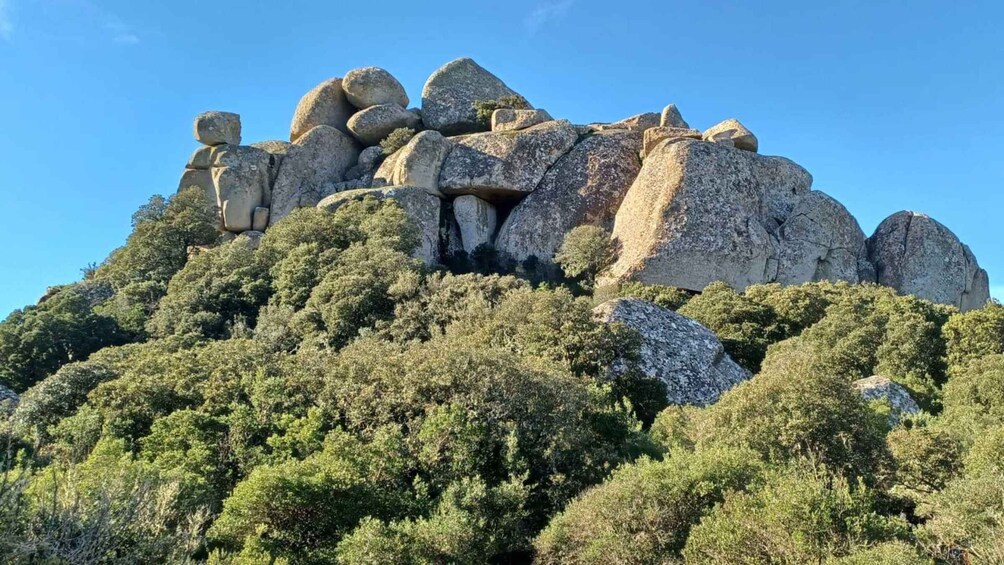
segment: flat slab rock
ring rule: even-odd
[[[543,123],[526,129],[515,131],[481,133],[455,138],[455,145],[443,163],[439,180],[439,188],[445,195],[473,194],[488,201],[522,197],[535,189],[548,169],[563,155],[570,150],[579,136],[569,121],[561,120]]]
[[[714,403],[723,393],[752,376],[750,372],[740,366],[729,357],[715,334],[698,322],[644,300],[632,298],[619,298],[601,304],[592,310],[596,318],[606,323],[621,323],[639,332],[641,336],[640,369],[645,375],[663,380],[667,387],[667,398],[671,404],[688,404],[702,406]],[[623,362],[614,363],[613,372],[625,370]]]

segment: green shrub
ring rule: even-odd
[[[963,313],[954,313],[942,329],[947,349],[947,362],[954,368],[961,368],[971,361],[989,355],[1004,354],[1004,306],[997,302],[991,302],[982,308]]]
[[[485,130],[490,129],[491,125],[492,116],[495,110],[500,109],[530,109],[530,106],[526,99],[517,94],[505,96],[495,100],[478,100],[473,103],[473,108],[476,114],[476,120],[480,129]]]
[[[961,447],[956,439],[944,431],[932,425],[914,425],[910,427],[901,426],[891,430],[887,437],[887,443],[895,466],[893,493],[906,496],[916,501],[924,501],[931,495],[943,489],[958,472],[961,465]]]
[[[623,297],[639,298],[653,303],[661,307],[676,311],[695,295],[691,292],[673,287],[655,284],[646,284],[635,282],[628,282],[617,286],[597,289],[594,293],[594,302],[598,304],[614,298]]]
[[[596,276],[614,261],[614,247],[608,232],[601,227],[588,225],[584,225],[572,229],[565,235],[561,245],[554,257],[554,261],[561,267],[566,276],[570,278],[583,280],[587,285],[591,286]]]
[[[990,355],[973,361],[955,371],[944,387],[944,409],[943,418],[946,424],[964,443],[969,444],[986,429],[1004,424],[1004,355]]]
[[[383,155],[388,156],[394,153],[405,146],[417,133],[414,129],[402,127],[394,130],[383,139],[379,144],[383,151]]]

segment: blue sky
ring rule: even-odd
[[[185,162],[195,147],[190,120],[209,108],[241,113],[246,142],[285,137],[298,97],[319,82],[358,66],[383,66],[399,77],[416,105],[426,76],[452,58],[470,55],[540,107],[577,123],[613,120],[675,102],[692,126],[702,128],[735,116],[758,135],[761,153],[789,156],[813,173],[816,187],[840,199],[855,215],[868,235],[885,216],[906,208],[931,214],[968,242],[990,275],[995,295],[1004,297],[1004,136],[1004,43],[998,38],[1004,23],[1004,2],[812,2],[516,0],[505,2],[352,2],[0,0],[0,314],[36,300],[47,286],[78,279],[80,267],[101,260],[127,237],[131,213],[153,193],[173,193]]]

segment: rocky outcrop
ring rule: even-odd
[[[868,260],[864,234],[857,222],[844,206],[829,196],[819,191],[810,191],[797,200],[789,216],[778,230],[779,247],[778,271],[775,280],[783,285],[798,284],[809,281],[845,281],[854,283],[875,281],[874,268]]]
[[[854,381],[852,384],[865,401],[882,400],[888,403],[890,408],[889,421],[890,426],[895,426],[903,416],[911,415],[920,412],[920,408],[905,388],[889,379],[881,376],[874,376]]]
[[[270,156],[269,173],[269,187],[263,199],[263,206],[271,206],[271,188],[274,184],[283,160],[291,145],[289,142],[278,140],[269,140],[263,142],[253,143],[251,146],[268,152]]]
[[[349,102],[342,87],[342,78],[333,78],[321,83],[302,97],[296,108],[290,129],[290,141],[294,142],[314,128],[323,125],[333,127],[346,134],[350,133],[347,127],[348,118],[354,113],[355,109]]]
[[[713,403],[725,392],[741,382],[750,378],[751,374],[733,361],[728,355],[714,333],[697,322],[647,301],[634,298],[619,298],[601,304],[593,310],[595,317],[605,323],[620,323],[637,331],[641,338],[639,369],[647,376],[657,378],[667,385],[667,400],[672,404],[687,404],[703,406]],[[615,374],[627,369],[625,361],[616,361],[611,369]]]
[[[401,128],[420,129],[422,121],[419,116],[395,104],[383,104],[369,107],[354,114],[347,122],[347,126],[353,135],[365,145],[375,145],[379,143],[395,130]]]
[[[673,286],[697,291],[720,279],[736,289],[774,280],[778,266],[778,228],[789,217],[796,201],[811,188],[812,177],[806,170],[789,160],[778,157],[767,157],[721,145],[687,139],[658,145],[645,161],[637,179],[628,191],[615,218],[613,236],[620,245],[619,256],[602,283],[629,280]]]
[[[423,87],[421,114],[426,127],[437,130],[446,135],[451,135],[474,132],[479,130],[474,103],[478,101],[488,101],[518,95],[502,81],[469,58],[460,58],[448,63],[433,73]]]
[[[569,122],[562,120],[548,122],[519,131],[481,133],[458,138],[454,147],[443,163],[439,181],[440,190],[447,195],[473,194],[483,199],[491,201],[519,198],[533,191],[549,168],[572,147],[578,136]]]
[[[331,126],[321,125],[314,128],[296,140],[289,149],[280,169],[272,191],[272,201],[269,225],[273,225],[299,206],[313,206],[334,190],[332,185],[342,181],[347,170],[358,162],[359,148],[352,138]]]
[[[638,153],[641,145],[641,134],[636,131],[611,131],[594,134],[578,144],[549,170],[537,188],[514,208],[502,226],[495,244],[499,251],[513,259],[523,261],[533,256],[546,265],[550,263],[564,236],[569,230],[580,225],[596,225],[610,229],[622,200],[641,169]]]
[[[224,227],[228,231],[237,233],[252,229],[255,210],[263,204],[265,194],[269,189],[269,170],[271,157],[268,152],[253,147],[228,145],[222,146],[213,155],[212,179],[216,189]]]
[[[493,112],[491,123],[491,131],[511,131],[524,129],[542,123],[553,120],[553,119],[547,111],[538,109],[522,110],[524,109],[498,109]]]
[[[659,126],[666,127],[690,129],[689,125],[683,118],[680,112],[675,104],[669,104],[662,111],[660,118]]]
[[[402,85],[386,70],[376,67],[367,67],[349,71],[342,80],[342,87],[349,102],[359,109],[365,109],[372,106],[392,104],[406,109],[409,99]]]
[[[422,187],[434,195],[442,196],[439,187],[439,180],[442,164],[453,147],[453,142],[436,131],[425,131],[416,135],[402,148],[384,160],[374,176],[374,181],[383,185],[412,186]]]
[[[497,212],[493,205],[473,195],[462,195],[453,200],[454,217],[460,231],[463,250],[468,253],[472,253],[475,249],[481,245],[490,243],[497,227]]]
[[[700,131],[686,128],[662,126],[647,129],[644,131],[643,142],[641,154],[644,159],[659,144],[666,140],[701,139],[702,135]]]
[[[239,145],[241,141],[241,124],[239,115],[228,112],[211,111],[198,115],[194,122],[194,133],[196,140],[205,145],[212,146],[227,144],[234,145]]]
[[[727,141],[738,149],[754,152],[758,151],[758,141],[754,134],[744,126],[737,119],[728,119],[707,129],[703,135],[703,140],[717,143],[723,141]]]
[[[333,212],[346,203],[354,200],[372,197],[380,200],[391,199],[398,203],[407,215],[415,224],[419,230],[420,240],[420,247],[414,252],[414,256],[429,265],[436,265],[439,261],[441,200],[428,193],[424,188],[408,186],[361,189],[341,192],[328,196],[316,204],[320,208]]]
[[[980,268],[974,255],[948,228],[926,215],[903,210],[887,218],[880,224],[867,243],[869,258],[876,268],[877,282],[894,288],[899,292],[940,303],[953,305],[963,311],[981,307],[989,300],[989,281],[986,271]]]

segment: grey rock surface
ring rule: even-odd
[[[777,229],[788,218],[797,199],[811,188],[812,177],[807,171],[788,159],[764,156],[716,144],[686,139],[678,142],[658,145],[646,159],[637,178],[627,193],[617,213],[612,234],[620,246],[618,260],[602,277],[601,284],[631,280],[698,291],[710,283],[720,280],[739,290],[753,284],[772,281],[776,275],[778,250]]]
[[[241,140],[241,122],[238,114],[228,112],[210,111],[198,115],[194,122],[194,135],[196,140],[205,145],[212,146],[224,144],[239,145]]]
[[[454,146],[443,163],[439,180],[439,189],[447,195],[473,194],[490,201],[516,198],[532,192],[550,167],[573,146],[578,137],[572,125],[564,120],[548,122],[519,131],[480,133],[457,138]]]
[[[362,177],[373,173],[378,167],[384,156],[382,147],[377,146],[371,146],[360,152],[357,163],[358,173],[357,177]]]
[[[251,144],[251,146],[268,152],[271,157],[269,169],[269,189],[264,196],[263,201],[263,206],[270,206],[271,202],[271,188],[274,184],[283,160],[291,145],[289,142],[278,140],[270,140]]]
[[[318,85],[302,97],[295,110],[290,129],[290,141],[294,142],[313,128],[322,125],[333,127],[344,133],[348,134],[347,122],[356,109],[349,102],[344,92],[341,78],[332,78]]]
[[[348,129],[359,141],[368,146],[378,144],[397,128],[421,129],[421,118],[417,115],[396,104],[383,104],[369,107],[354,114],[347,122]]]
[[[553,120],[553,119],[547,111],[538,109],[531,109],[527,110],[519,109],[506,109],[495,110],[492,115],[491,131],[509,131],[525,129],[538,124]]]
[[[269,225],[273,225],[298,207],[315,205],[333,190],[332,184],[342,181],[347,170],[357,163],[360,149],[352,138],[331,126],[321,125],[312,129],[293,143],[284,159],[272,190]]]
[[[271,155],[263,150],[248,146],[225,145],[213,154],[212,176],[225,230],[233,232],[242,232],[252,229],[254,210],[263,204],[265,194],[269,189]]]
[[[460,231],[463,249],[468,253],[473,252],[478,246],[491,243],[497,226],[497,211],[493,205],[473,195],[462,195],[453,200],[453,212]]]
[[[469,58],[460,58],[448,63],[433,73],[423,87],[421,115],[426,127],[437,130],[446,135],[453,135],[478,131],[479,127],[474,106],[474,102],[493,100],[518,94],[501,80]]]
[[[0,384],[0,417],[6,417],[13,414],[19,403],[20,399],[19,395],[12,390]]]
[[[709,128],[704,132],[703,137],[704,141],[719,142],[727,140],[738,149],[754,152],[758,151],[758,141],[754,134],[736,119],[728,119]]]
[[[254,209],[252,224],[252,230],[262,232],[267,228],[270,211],[268,207],[258,207]]]
[[[883,376],[873,376],[855,381],[852,384],[865,401],[884,400],[889,404],[891,411],[889,418],[889,424],[894,427],[904,415],[911,415],[920,412],[919,406],[904,387]]]
[[[349,71],[342,80],[342,87],[349,102],[359,109],[363,109],[382,104],[394,104],[405,109],[410,101],[401,83],[387,71],[378,67],[366,67]]]
[[[374,182],[382,185],[397,186],[416,186],[423,187],[432,194],[440,196],[439,179],[443,163],[453,146],[453,141],[434,130],[427,130],[417,134],[402,148],[386,158],[374,174]]]
[[[723,393],[752,376],[748,371],[734,362],[728,355],[714,333],[694,320],[644,300],[633,298],[619,298],[601,304],[593,309],[594,317],[605,323],[621,323],[637,331],[641,337],[639,368],[645,375],[659,379],[667,385],[667,401],[677,405],[686,404],[703,406],[714,403]],[[617,361],[611,369],[615,374],[627,368],[623,361]]]
[[[178,190],[179,192],[193,186],[200,188],[205,194],[209,201],[219,206],[215,185],[213,181],[212,174],[208,168],[204,169],[196,169],[186,168],[183,173],[179,183]]]
[[[869,259],[876,269],[878,283],[897,289],[901,294],[909,294],[938,303],[953,305],[963,311],[981,307],[989,300],[989,281],[986,271],[980,268],[974,255],[948,228],[926,215],[908,211],[901,211],[885,219],[867,242]]]
[[[346,203],[358,199],[373,197],[379,200],[391,199],[399,204],[407,216],[414,221],[420,232],[420,245],[412,255],[430,265],[438,264],[440,257],[439,249],[440,243],[440,218],[442,205],[440,199],[430,194],[423,187],[403,186],[360,189],[335,193],[322,200],[316,205],[320,208],[333,212]]]
[[[613,123],[609,123],[591,124],[591,128],[597,131],[620,130],[643,131],[650,128],[660,126],[660,114],[653,112],[638,114]]]
[[[644,159],[659,144],[666,140],[697,139],[701,139],[702,135],[700,131],[687,128],[662,126],[644,129],[642,149],[641,154]]]
[[[641,135],[639,131],[612,130],[592,135],[577,144],[551,167],[535,190],[514,207],[499,232],[495,245],[500,252],[520,262],[533,256],[546,265],[550,264],[567,231],[581,225],[595,225],[610,229],[619,206],[641,169],[638,153],[641,145]]]

